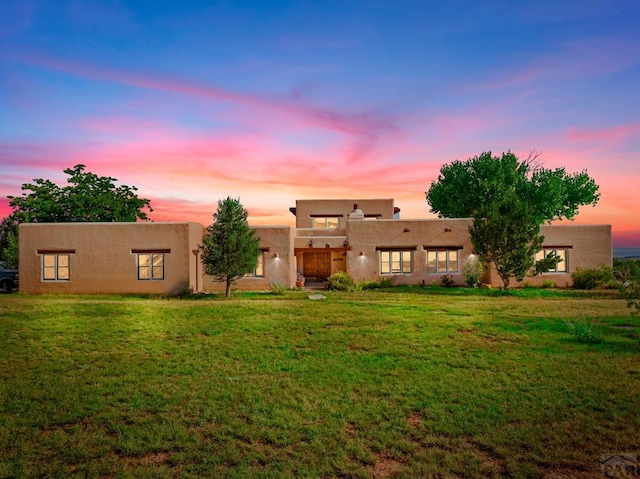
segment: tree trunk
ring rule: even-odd
[[[503,280],[503,288],[504,290],[508,290],[509,289],[510,277],[508,276],[505,277],[505,276],[500,275],[502,280]]]
[[[230,298],[231,290],[231,285],[232,281],[228,278],[226,281],[226,289],[225,296],[227,299]]]

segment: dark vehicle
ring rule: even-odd
[[[13,289],[18,287],[18,270],[10,268],[4,262],[0,262],[0,293],[10,293]]]

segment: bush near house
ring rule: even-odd
[[[270,290],[273,294],[278,296],[282,296],[286,293],[288,289],[287,286],[282,283],[278,282],[275,282],[270,284]]]
[[[613,272],[612,268],[604,267],[597,269],[592,269],[578,268],[575,272],[571,274],[573,281],[573,287],[576,289],[584,289],[588,290],[597,288],[605,284],[613,279]]]
[[[329,277],[325,283],[324,282],[325,289],[332,291],[342,291],[351,292],[356,291],[362,289],[360,285],[356,284],[352,277],[348,273],[344,272],[337,272]]]
[[[483,264],[479,259],[475,258],[469,258],[465,264],[464,270],[465,278],[465,282],[466,286],[472,288],[479,287],[480,285],[483,272]]]
[[[451,275],[450,274],[446,274],[441,276],[441,284],[443,287],[450,288],[455,286],[455,281]]]

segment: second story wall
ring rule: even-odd
[[[291,210],[296,215],[296,228],[313,228],[322,229],[322,224],[324,220],[325,227],[341,229],[345,228],[348,215],[354,210],[354,204],[357,204],[359,209],[363,211],[366,219],[393,219],[395,210],[394,207],[394,200],[390,198],[388,199],[332,199],[310,200],[296,200],[296,207]]]

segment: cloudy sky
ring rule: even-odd
[[[63,169],[83,162],[89,171],[138,187],[141,196],[152,199],[154,221],[193,220],[208,225],[219,198],[239,196],[254,224],[294,224],[288,209],[299,198],[395,197],[403,218],[433,218],[423,196],[442,165],[490,151],[496,154],[509,150],[524,158],[532,151],[540,152],[545,168],[565,167],[570,173],[586,169],[600,186],[600,204],[582,209],[575,222],[613,224],[615,246],[640,246],[640,1],[527,1],[329,0],[254,1],[0,0],[0,217],[10,212],[6,195],[19,195],[21,184],[37,177],[64,183]]]

